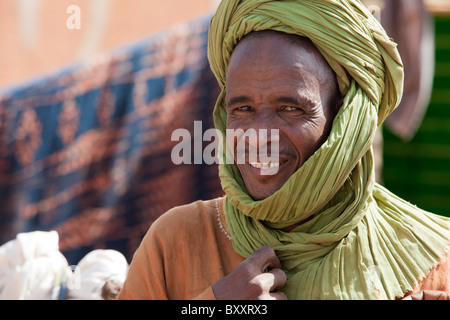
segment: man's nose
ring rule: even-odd
[[[279,131],[278,129],[270,128],[259,128],[257,129],[249,130],[248,129],[249,133],[246,137],[247,143],[248,143],[250,147],[256,148],[258,149],[267,146],[268,144],[275,143],[279,143],[280,139]]]

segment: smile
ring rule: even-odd
[[[251,162],[250,161],[249,166],[253,172],[253,174],[265,176],[272,176],[277,174],[279,170],[280,166],[280,162]]]
[[[255,168],[260,169],[277,168],[279,167],[279,163],[275,162],[250,162],[250,165]]]

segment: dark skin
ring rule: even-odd
[[[275,139],[279,144],[279,161],[278,172],[273,175],[262,175],[261,170],[247,161],[243,164],[236,163],[250,195],[256,200],[265,199],[283,186],[290,176],[321,146],[328,136],[340,102],[335,75],[314,45],[308,39],[265,31],[249,37],[240,42],[233,53],[227,72],[226,88],[227,92],[225,100],[227,108],[227,129],[241,129],[245,131],[253,127],[258,133],[258,129],[279,129],[279,136],[268,136],[267,140],[258,140],[256,136],[244,137],[249,145],[259,149],[265,144],[270,145]]]
[[[335,75],[316,47],[308,39],[271,31],[264,31],[248,34],[235,48],[228,67],[226,84],[227,92],[225,99],[227,111],[227,129],[268,129],[279,129],[279,134],[260,140],[253,136],[243,136],[247,144],[259,149],[265,145],[270,151],[270,144],[276,141],[279,145],[279,160],[277,173],[269,175],[262,174],[261,163],[247,161],[241,165],[235,160],[249,194],[256,200],[264,199],[280,189],[293,173],[304,164],[311,155],[322,145],[329,135],[334,118],[342,102],[339,92]],[[285,294],[279,291],[287,280],[280,263],[273,250],[268,247],[262,247],[234,269],[231,273],[214,284],[212,288],[217,299],[286,299]],[[290,231],[295,225],[285,230]]]

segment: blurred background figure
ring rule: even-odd
[[[421,124],[430,100],[433,82],[435,59],[434,30],[432,17],[425,7],[423,0],[394,0],[390,1],[378,0],[364,0],[363,2],[373,13],[389,35],[397,44],[404,66],[405,74],[404,93],[401,102],[394,112],[386,119],[385,124],[390,131],[405,141],[411,141]],[[381,128],[377,133],[374,145],[376,163],[377,179],[378,183],[383,183],[383,136]]]

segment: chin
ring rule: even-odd
[[[266,186],[265,188],[260,188],[262,189],[254,190],[257,189],[253,187],[248,188],[246,184],[246,186],[248,191],[253,200],[257,201],[259,200],[263,200],[274,194],[274,193],[282,187],[282,185],[278,187],[273,187],[271,188]],[[265,190],[260,190],[263,189]]]
[[[249,194],[255,201],[266,199],[272,195],[281,188],[289,178],[297,169],[296,162],[292,161],[283,161],[273,175],[265,175],[261,174],[261,168],[256,168],[248,163],[237,166]]]
[[[266,199],[272,195],[281,188],[288,179],[290,175],[286,175],[266,176],[263,177],[259,176],[255,176],[246,172],[247,174],[241,172],[246,188],[248,192],[252,199],[256,201]]]

